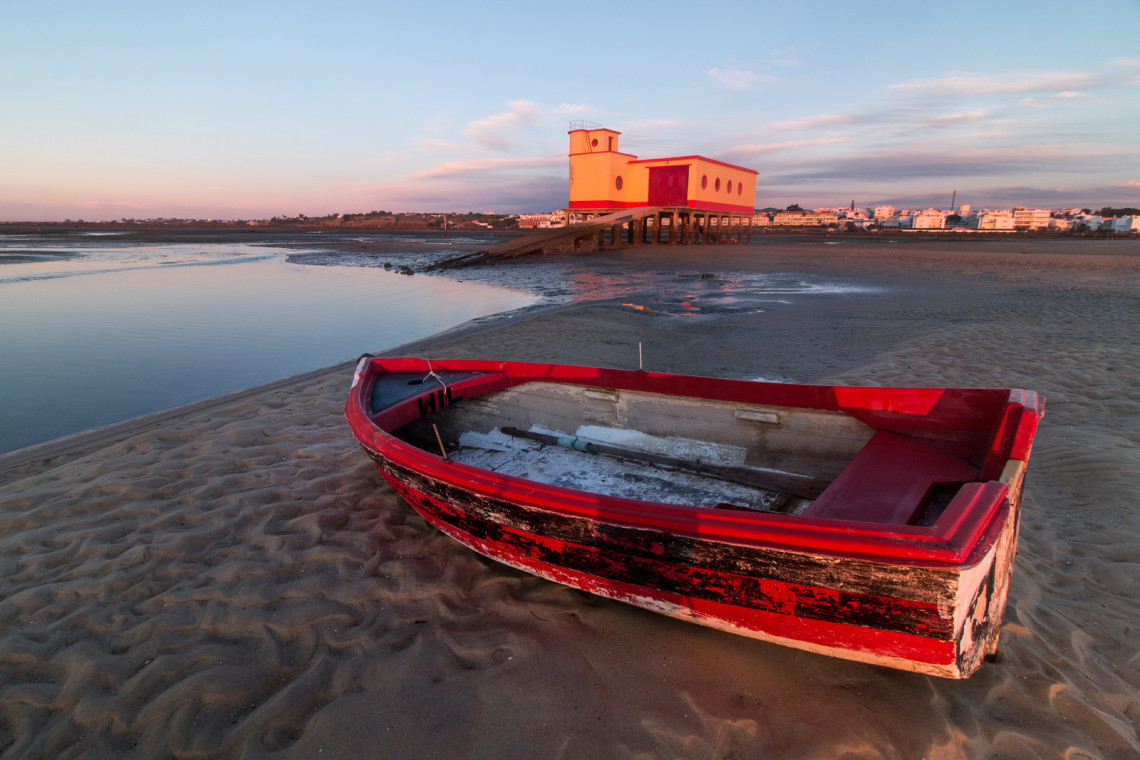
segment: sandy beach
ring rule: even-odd
[[[346,364],[0,457],[0,754],[5,758],[131,757],[144,758],[1140,758],[1140,346],[1140,240],[837,241],[810,238],[742,246],[659,247],[505,265],[455,276],[516,282],[557,270],[589,295],[591,278],[624,278],[628,286],[458,329],[387,353],[394,355],[546,361],[637,368],[640,343],[646,369],[741,378],[877,385],[1022,387],[1042,392],[1048,400],[1024,491],[1021,539],[998,659],[966,681],[949,681],[817,656],[695,626],[542,581],[482,558],[435,531],[399,499],[356,445],[341,413],[353,370]],[[837,287],[758,299],[744,310],[687,297],[687,278],[668,294],[649,273],[684,271],[729,285],[743,276],[797,272]]]

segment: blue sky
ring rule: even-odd
[[[622,150],[646,158],[698,153],[758,170],[757,206],[949,206],[951,194],[975,207],[1140,205],[1140,0],[1110,0],[1090,5],[1055,2],[844,3],[806,2],[452,2],[116,2],[0,0],[0,221],[177,217],[247,218],[375,210],[540,211],[566,204],[569,121],[586,120],[622,131]]]

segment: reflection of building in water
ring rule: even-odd
[[[635,273],[623,272],[620,277],[615,277],[612,272],[602,272],[580,269],[575,269],[567,274],[572,302],[595,301],[616,298],[636,294],[644,297],[647,292],[663,292],[667,286],[674,283],[669,278],[659,273]]]
[[[652,206],[678,207],[735,213],[752,214],[754,209],[757,171],[696,155],[653,159],[642,159],[619,151],[619,132],[591,124],[573,123],[570,130],[569,177],[569,209],[612,210]]]

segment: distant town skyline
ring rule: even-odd
[[[168,5],[128,1],[101,6],[70,0],[41,3],[7,3],[0,31],[0,222],[177,218],[249,219],[387,210],[538,212],[566,206],[568,123],[581,118],[622,132],[622,151],[652,157],[699,154],[758,170],[756,206],[948,208],[951,200],[977,208],[1140,206],[1140,60],[1135,41],[1140,25],[1140,2],[1109,0],[1092,11],[1059,2],[959,3],[928,6],[888,1],[868,7],[809,2],[771,6],[746,2],[677,3],[476,4],[266,3]]]

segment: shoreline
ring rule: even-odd
[[[165,409],[103,425],[34,444],[0,454],[0,487],[11,481],[35,475],[65,462],[67,458],[88,454],[136,435],[152,432],[177,421],[229,404],[238,403],[264,393],[268,393],[347,372],[349,379],[358,359],[350,359],[327,366]],[[413,351],[422,346],[429,346],[446,337],[467,337],[492,328],[501,320],[527,319],[513,312],[563,308],[557,305],[537,305],[476,318],[439,332],[375,354],[380,355],[399,355],[403,351]]]
[[[1123,758],[1140,754],[1140,660],[1135,643],[1140,517],[1134,505],[1140,458],[1140,243],[1032,245],[1019,241],[910,247],[827,245],[778,245],[626,249],[583,257],[519,262],[485,273],[508,281],[562,270],[586,300],[487,318],[382,353],[435,357],[511,359],[636,368],[641,342],[647,370],[815,383],[1030,388],[1048,397],[1023,496],[1021,536],[998,658],[966,681],[948,681],[822,657],[707,629],[570,590],[483,559],[431,528],[399,499],[356,445],[341,414],[352,371],[351,361],[207,401],[107,441],[0,484],[0,753],[17,758],[92,753],[136,757],[361,757],[382,749],[386,756],[625,758],[719,756],[972,758],[976,757]]]
[[[485,315],[533,304],[540,298],[519,290],[434,278],[409,279],[379,268],[304,267],[293,260],[300,251],[318,251],[321,245],[298,236],[277,239],[294,245],[166,241],[127,241],[120,237],[65,239],[55,236],[0,241],[0,311],[10,328],[0,339],[0,374],[5,376],[6,393],[0,400],[0,455],[58,438],[317,369],[357,356],[362,346],[377,348],[406,342]],[[395,244],[400,249],[424,247],[413,240]]]

